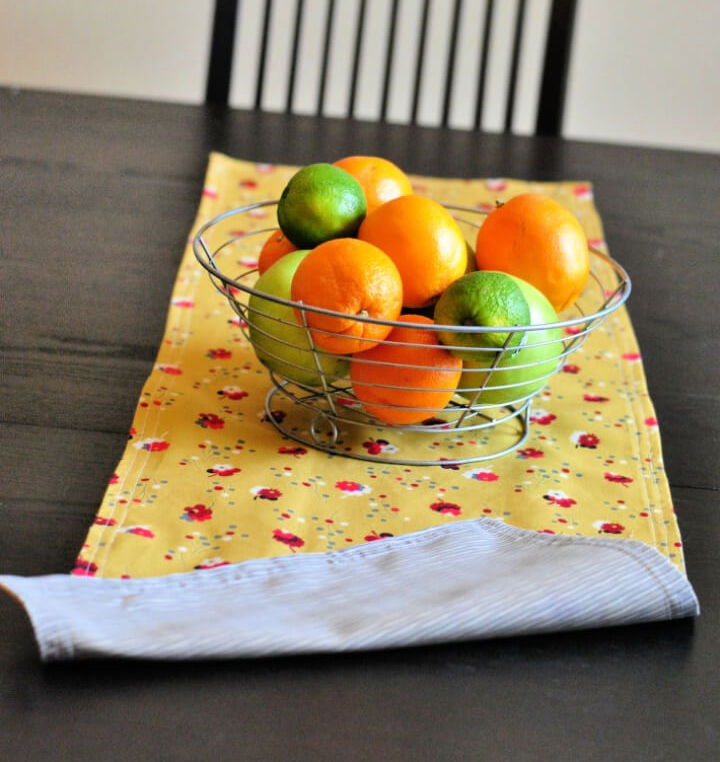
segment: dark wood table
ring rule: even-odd
[[[716,760],[719,737],[720,577],[718,290],[720,283],[720,158],[715,155],[241,112],[121,100],[0,90],[0,243],[2,258],[2,421],[0,572],[29,575],[66,572],[71,566],[124,444],[139,390],[153,363],[178,262],[196,209],[209,150],[256,160],[302,164],[357,153],[386,155],[411,172],[449,176],[511,176],[544,180],[591,179],[611,249],[633,275],[635,288],[629,304],[661,426],[670,484],[684,539],[688,571],[704,611],[698,620],[352,655],[180,664],[100,661],[41,666],[26,615],[8,596],[0,596],[0,760],[487,760]]]

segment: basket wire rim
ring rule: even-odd
[[[408,322],[350,314],[287,299],[263,292],[229,277],[219,269],[215,262],[215,257],[220,248],[211,253],[203,236],[212,227],[230,217],[264,207],[277,205],[278,200],[269,200],[238,207],[217,215],[203,224],[191,239],[194,255],[203,268],[212,276],[216,277],[228,287],[235,288],[248,294],[295,309],[302,313],[309,312],[339,319],[350,320],[378,325],[407,328]],[[603,307],[595,312],[555,322],[532,325],[502,326],[461,326],[437,324],[423,324],[424,330],[474,334],[507,332],[514,333],[565,328],[606,317],[627,301],[632,289],[631,280],[626,270],[613,258],[588,243],[588,251],[609,265],[619,279],[617,287],[606,299]],[[462,206],[443,204],[446,209],[474,213],[486,217],[489,212]],[[234,236],[223,244],[222,249],[230,243],[261,234],[261,231],[251,231]],[[248,270],[242,277],[253,274],[254,270]],[[323,332],[313,326],[312,331]]]

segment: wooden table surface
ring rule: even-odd
[[[102,661],[41,666],[25,614],[8,596],[0,596],[0,760],[514,760],[716,760],[720,746],[720,603],[718,434],[720,430],[717,295],[720,282],[720,157],[714,155],[243,112],[214,112],[206,108],[0,89],[0,249],[2,261],[2,378],[0,572],[30,575],[65,572],[71,567],[122,449],[139,392],[154,359],[179,258],[198,203],[208,151],[217,150],[252,160],[301,164],[357,153],[385,155],[413,173],[445,176],[591,180],[612,253],[630,270],[635,286],[629,305],[661,427],[669,482],[684,539],[688,575],[700,599],[703,614],[696,620],[363,654],[191,664]]]

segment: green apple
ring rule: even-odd
[[[545,386],[551,373],[557,368],[559,356],[563,350],[563,334],[560,328],[526,331],[521,349],[506,351],[488,380],[488,388],[481,392],[476,403],[504,405],[534,394]],[[558,322],[557,314],[547,299],[538,289],[521,279],[511,276],[515,280],[525,296],[530,309],[530,326]],[[480,363],[466,361],[458,390],[465,397],[471,401],[476,391],[462,391],[481,387],[488,374],[484,371],[493,361],[489,356],[487,362]],[[507,388],[492,388],[512,384]],[[519,368],[520,364],[532,366]]]
[[[309,386],[321,386],[321,380],[307,334],[303,326],[299,324],[292,307],[277,303],[252,294],[248,302],[248,322],[250,339],[255,349],[258,359],[272,371],[290,380]],[[289,300],[292,280],[300,263],[310,251],[301,250],[287,254],[278,260],[258,279],[254,288],[258,291]],[[317,357],[323,372],[330,382],[347,374],[348,366],[347,360],[341,356],[318,352]]]
[[[434,317],[436,324],[445,326],[492,327],[508,327],[530,325],[530,309],[523,292],[515,278],[503,272],[493,271],[476,271],[468,273],[451,283],[443,293],[435,306]],[[494,331],[484,332],[470,332],[438,330],[440,341],[451,348],[452,353],[463,360],[474,361],[488,357],[492,360],[496,350],[504,346],[513,347],[519,345],[523,338],[523,332]]]

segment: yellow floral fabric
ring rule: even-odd
[[[240,320],[194,257],[189,241],[178,272],[157,362],[142,391],[124,454],[117,467],[72,573],[102,577],[146,577],[206,568],[261,557],[334,550],[460,520],[488,516],[525,529],[558,534],[634,538],[654,547],[682,569],[681,543],[663,467],[658,426],[647,390],[640,354],[625,307],[613,314],[565,364],[533,402],[531,437],[515,452],[498,459],[457,467],[385,465],[330,455],[283,437],[266,418],[263,401],[272,383],[241,331]],[[602,227],[588,182],[540,183],[506,179],[447,179],[413,177],[415,191],[448,203],[483,209],[528,189],[546,193],[574,212],[594,246],[604,249]],[[257,201],[277,198],[296,168],[252,163],[212,153],[193,233],[202,224],[222,212]],[[346,438],[349,449],[433,460],[468,457],[504,432],[424,435],[369,427]],[[217,263],[231,278],[254,267],[265,234],[227,248]],[[274,207],[262,207],[226,222],[226,234],[276,227]],[[278,402],[272,413],[300,432],[308,418],[289,403]]]

